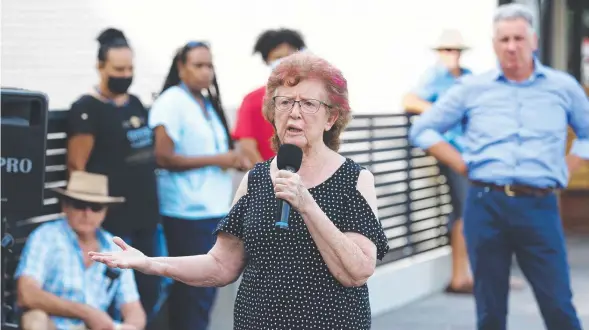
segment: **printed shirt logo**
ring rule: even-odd
[[[134,128],[138,128],[142,123],[142,120],[139,118],[135,116],[132,116],[129,120],[130,125]]]
[[[143,125],[146,124],[146,120],[144,117],[132,116],[127,120],[124,120],[122,124],[125,129],[133,128],[134,129],[138,128]]]

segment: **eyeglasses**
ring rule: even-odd
[[[71,199],[66,200],[67,205],[68,205],[77,210],[84,210],[89,209],[93,211],[94,212],[98,212],[102,211],[105,207],[105,205],[96,203],[92,203],[78,200],[69,198]]]
[[[276,110],[286,112],[291,111],[297,102],[302,112],[312,114],[316,113],[320,108],[322,104],[328,108],[332,108],[333,107],[321,101],[314,99],[302,99],[298,101],[292,98],[287,97],[283,96],[274,96],[273,99]]]

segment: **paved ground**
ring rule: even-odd
[[[472,297],[457,296],[440,293],[373,319],[373,330],[475,330],[475,320],[474,301]],[[589,330],[589,237],[569,237],[568,242],[575,305],[584,328]],[[545,329],[532,293],[531,288],[527,287],[523,290],[515,292],[510,295],[508,329],[513,330],[540,330]],[[515,267],[514,274],[520,276],[519,270]]]

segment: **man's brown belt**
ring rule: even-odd
[[[477,181],[469,181],[476,186],[487,187],[493,190],[500,191],[504,192],[507,196],[529,196],[542,197],[547,195],[555,191],[555,188],[541,188],[523,185],[499,185]]]

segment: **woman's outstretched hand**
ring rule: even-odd
[[[149,259],[142,252],[128,245],[119,237],[114,237],[113,242],[122,249],[122,251],[112,252],[88,252],[92,260],[106,264],[108,267],[115,268],[127,269],[131,268],[144,273],[148,273],[150,264]]]

